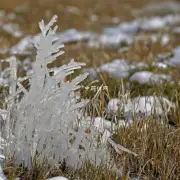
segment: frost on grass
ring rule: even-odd
[[[33,66],[33,73],[29,79],[30,88],[28,90],[24,88],[22,84],[17,81],[16,71],[16,60],[13,58],[10,64],[11,70],[11,77],[10,96],[7,101],[8,103],[8,116],[6,122],[6,136],[7,144],[4,152],[6,157],[11,157],[17,165],[22,163],[27,167],[32,167],[34,162],[42,163],[47,162],[52,165],[65,161],[67,165],[76,168],[82,166],[85,160],[90,160],[91,163],[96,163],[96,165],[106,161],[106,148],[97,141],[97,130],[92,128],[88,134],[86,125],[82,125],[81,120],[78,115],[87,102],[82,100],[77,102],[75,98],[75,91],[81,87],[78,84],[86,78],[88,74],[82,74],[73,79],[69,82],[65,81],[66,77],[74,72],[74,70],[78,69],[85,65],[84,63],[78,63],[73,60],[67,65],[63,65],[58,69],[49,69],[47,65],[53,62],[56,58],[64,53],[62,49],[64,46],[60,44],[56,35],[57,26],[52,27],[56,20],[57,16],[54,16],[49,24],[45,25],[43,19],[39,24],[41,31],[41,35],[39,40],[33,43],[37,50],[36,60]]]

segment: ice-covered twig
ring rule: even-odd
[[[113,140],[109,138],[108,141],[112,146],[116,152],[116,153],[121,154],[123,150],[123,152],[126,152],[130,154],[134,154],[132,155],[137,156],[139,155],[130,150],[119,144],[116,144]]]

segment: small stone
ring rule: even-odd
[[[161,84],[165,82],[168,82],[172,80],[171,76],[163,74],[157,74],[147,71],[139,71],[141,72],[137,72],[132,75],[129,80],[132,82],[135,81],[141,84],[145,84],[156,83],[154,84],[158,83],[162,83]]]
[[[70,180],[68,178],[61,176],[56,176],[58,177],[49,178],[46,180]]]
[[[127,61],[123,59],[116,59],[111,62],[107,63],[106,63],[100,66],[97,71],[100,72],[104,72],[108,73],[109,76],[117,79],[121,78],[125,78],[129,76],[129,73],[130,67]]]
[[[164,113],[164,111],[169,111],[170,108],[174,108],[175,105],[167,99],[163,97],[151,96],[140,96],[135,98],[124,106],[124,113],[125,119],[130,120],[132,120],[134,115],[149,116],[153,114],[160,115]]]
[[[117,113],[117,112],[119,108],[120,103],[120,99],[114,98],[115,99],[111,99],[108,103],[107,110],[109,112]]]

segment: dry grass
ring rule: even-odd
[[[139,176],[141,180],[142,179],[158,179],[180,179],[179,173],[180,169],[179,168],[180,163],[179,154],[180,156],[179,146],[180,146],[179,142],[180,128],[172,130],[171,128],[164,125],[159,124],[155,119],[149,119],[144,125],[140,127],[135,124],[133,126],[126,129],[122,129],[113,136],[116,142],[124,146],[137,153],[139,155],[136,157],[126,153],[121,154],[116,157],[118,166],[124,170],[124,175],[131,174],[129,175],[135,177]],[[142,128],[146,125],[147,126],[145,130]]]

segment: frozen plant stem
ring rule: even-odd
[[[83,100],[77,103],[74,92],[80,88],[79,84],[87,77],[87,73],[79,75],[69,82],[65,82],[65,78],[76,70],[81,68],[86,63],[79,63],[71,60],[69,64],[60,66],[58,69],[48,68],[47,65],[57,59],[56,58],[64,53],[62,49],[65,45],[60,44],[56,35],[57,26],[51,28],[58,18],[55,15],[47,25],[45,25],[43,20],[38,24],[41,30],[41,34],[38,40],[33,43],[37,50],[36,60],[33,65],[33,74],[29,77],[30,89],[26,90],[21,83],[16,81],[15,70],[16,65],[14,58],[10,65],[12,69],[12,81],[11,86],[12,92],[10,95],[12,100],[21,93],[20,100],[16,102],[11,101],[8,104],[8,117],[6,126],[7,134],[7,144],[5,148],[5,153],[6,157],[11,157],[17,165],[24,164],[25,167],[32,167],[34,162],[41,164],[45,162],[53,166],[65,160],[66,164],[74,168],[81,167],[87,159],[92,163],[99,164],[103,162],[108,163],[107,159],[109,156],[104,145],[98,145],[97,138],[98,133],[94,127],[91,127],[91,134],[86,133],[87,126],[82,123],[77,124],[77,117],[80,117],[80,122],[84,118],[80,110],[86,105],[87,101]],[[50,77],[50,72],[54,74]]]

